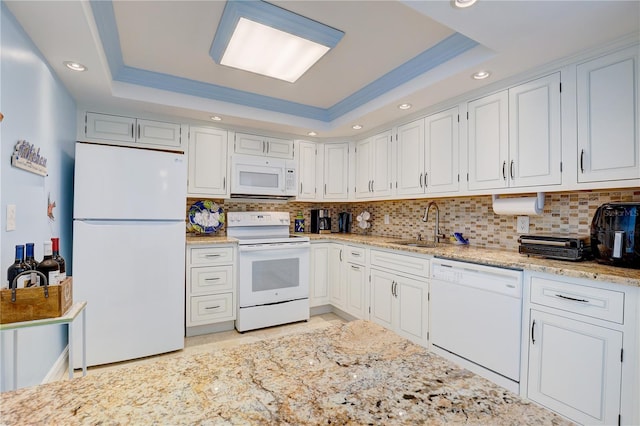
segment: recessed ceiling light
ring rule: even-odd
[[[486,71],[481,71],[474,73],[472,76],[473,79],[480,80],[488,78],[490,76],[490,72]]]
[[[210,119],[214,121],[222,121],[222,118],[218,116],[211,116]]]
[[[307,133],[309,137],[310,136],[317,136],[317,133],[315,131],[311,131]]]
[[[459,8],[466,8],[471,6],[476,3],[477,0],[452,0],[452,3],[454,7]]]
[[[82,64],[76,62],[70,61],[65,61],[64,64],[68,69],[75,71],[82,72],[87,70],[87,67]]]
[[[407,103],[403,103],[399,105],[398,104],[398,108],[402,110],[406,110],[411,108],[412,106],[411,104]]]
[[[352,126],[352,129],[357,130],[359,130],[363,128],[363,126],[359,124],[356,124]]]

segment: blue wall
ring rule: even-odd
[[[61,242],[61,255],[68,261],[67,273],[70,274],[72,238],[73,172],[76,123],[76,103],[50,68],[39,51],[3,2],[0,9],[0,110],[4,115],[4,121],[0,123],[1,151],[0,173],[1,197],[1,228],[0,232],[2,285],[7,283],[6,270],[13,263],[16,244],[35,243],[35,256],[38,261],[43,255],[43,242],[59,235]],[[18,387],[37,385],[44,379],[63,352],[66,345],[66,328],[62,326],[48,326],[18,332]],[[16,143],[23,139],[35,145],[47,159],[48,177],[43,177],[11,166],[11,156]],[[3,332],[0,341],[0,390],[13,388],[13,345],[12,332]],[[6,208],[8,204],[16,204],[16,231],[6,231]],[[47,199],[49,195],[56,204],[53,222],[47,216]]]

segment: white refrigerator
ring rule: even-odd
[[[73,258],[72,267],[74,301],[87,301],[86,316],[86,339],[87,361],[88,366],[117,362],[182,349],[184,345],[185,216],[186,184],[187,180],[186,159],[183,154],[159,151],[84,143],[76,143],[74,188]],[[74,368],[81,368],[81,339],[74,339]]]

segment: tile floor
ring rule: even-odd
[[[242,344],[256,342],[261,340],[279,337],[324,328],[336,324],[344,324],[345,320],[332,313],[311,316],[309,322],[301,322],[240,333],[235,330],[190,337],[185,337],[185,348],[182,350],[143,358],[134,360],[88,368],[88,375],[144,363],[154,362],[161,359],[201,353],[216,349],[232,347]],[[82,377],[82,370],[75,370],[74,377]],[[64,374],[63,380],[67,378],[68,374]]]

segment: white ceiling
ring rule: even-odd
[[[220,125],[304,136],[313,129],[322,138],[352,138],[358,135],[350,126],[355,123],[364,124],[363,134],[448,99],[552,61],[638,33],[640,29],[640,1],[535,1],[521,0],[499,1],[480,0],[470,9],[454,9],[449,0],[415,1],[318,0],[274,1],[276,5],[343,31],[345,35],[335,48],[293,84],[218,65],[208,54],[225,5],[225,1],[114,1],[112,5],[122,62],[127,67],[145,71],[140,83],[123,82],[111,75],[112,64],[103,48],[110,44],[102,40],[92,6],[87,0],[67,1],[6,1],[7,5],[79,104],[88,107],[179,117],[185,120],[208,120],[212,114],[224,117]],[[410,75],[406,81],[392,71],[456,33],[475,41],[478,45],[417,76]],[[189,81],[205,88],[226,88],[239,99],[217,98],[217,92],[185,92],[178,83],[166,87],[149,82],[179,76],[171,81]],[[346,99],[352,107],[338,109],[341,115],[325,119],[297,113],[296,105],[329,112]],[[64,68],[63,61],[78,61],[89,67],[86,73],[74,73]],[[481,69],[491,70],[493,77],[480,83],[469,76]],[[256,103],[256,99],[277,99],[286,107],[280,110]],[[409,112],[399,110],[396,106],[404,101],[415,105]],[[395,85],[381,84],[391,78]]]

